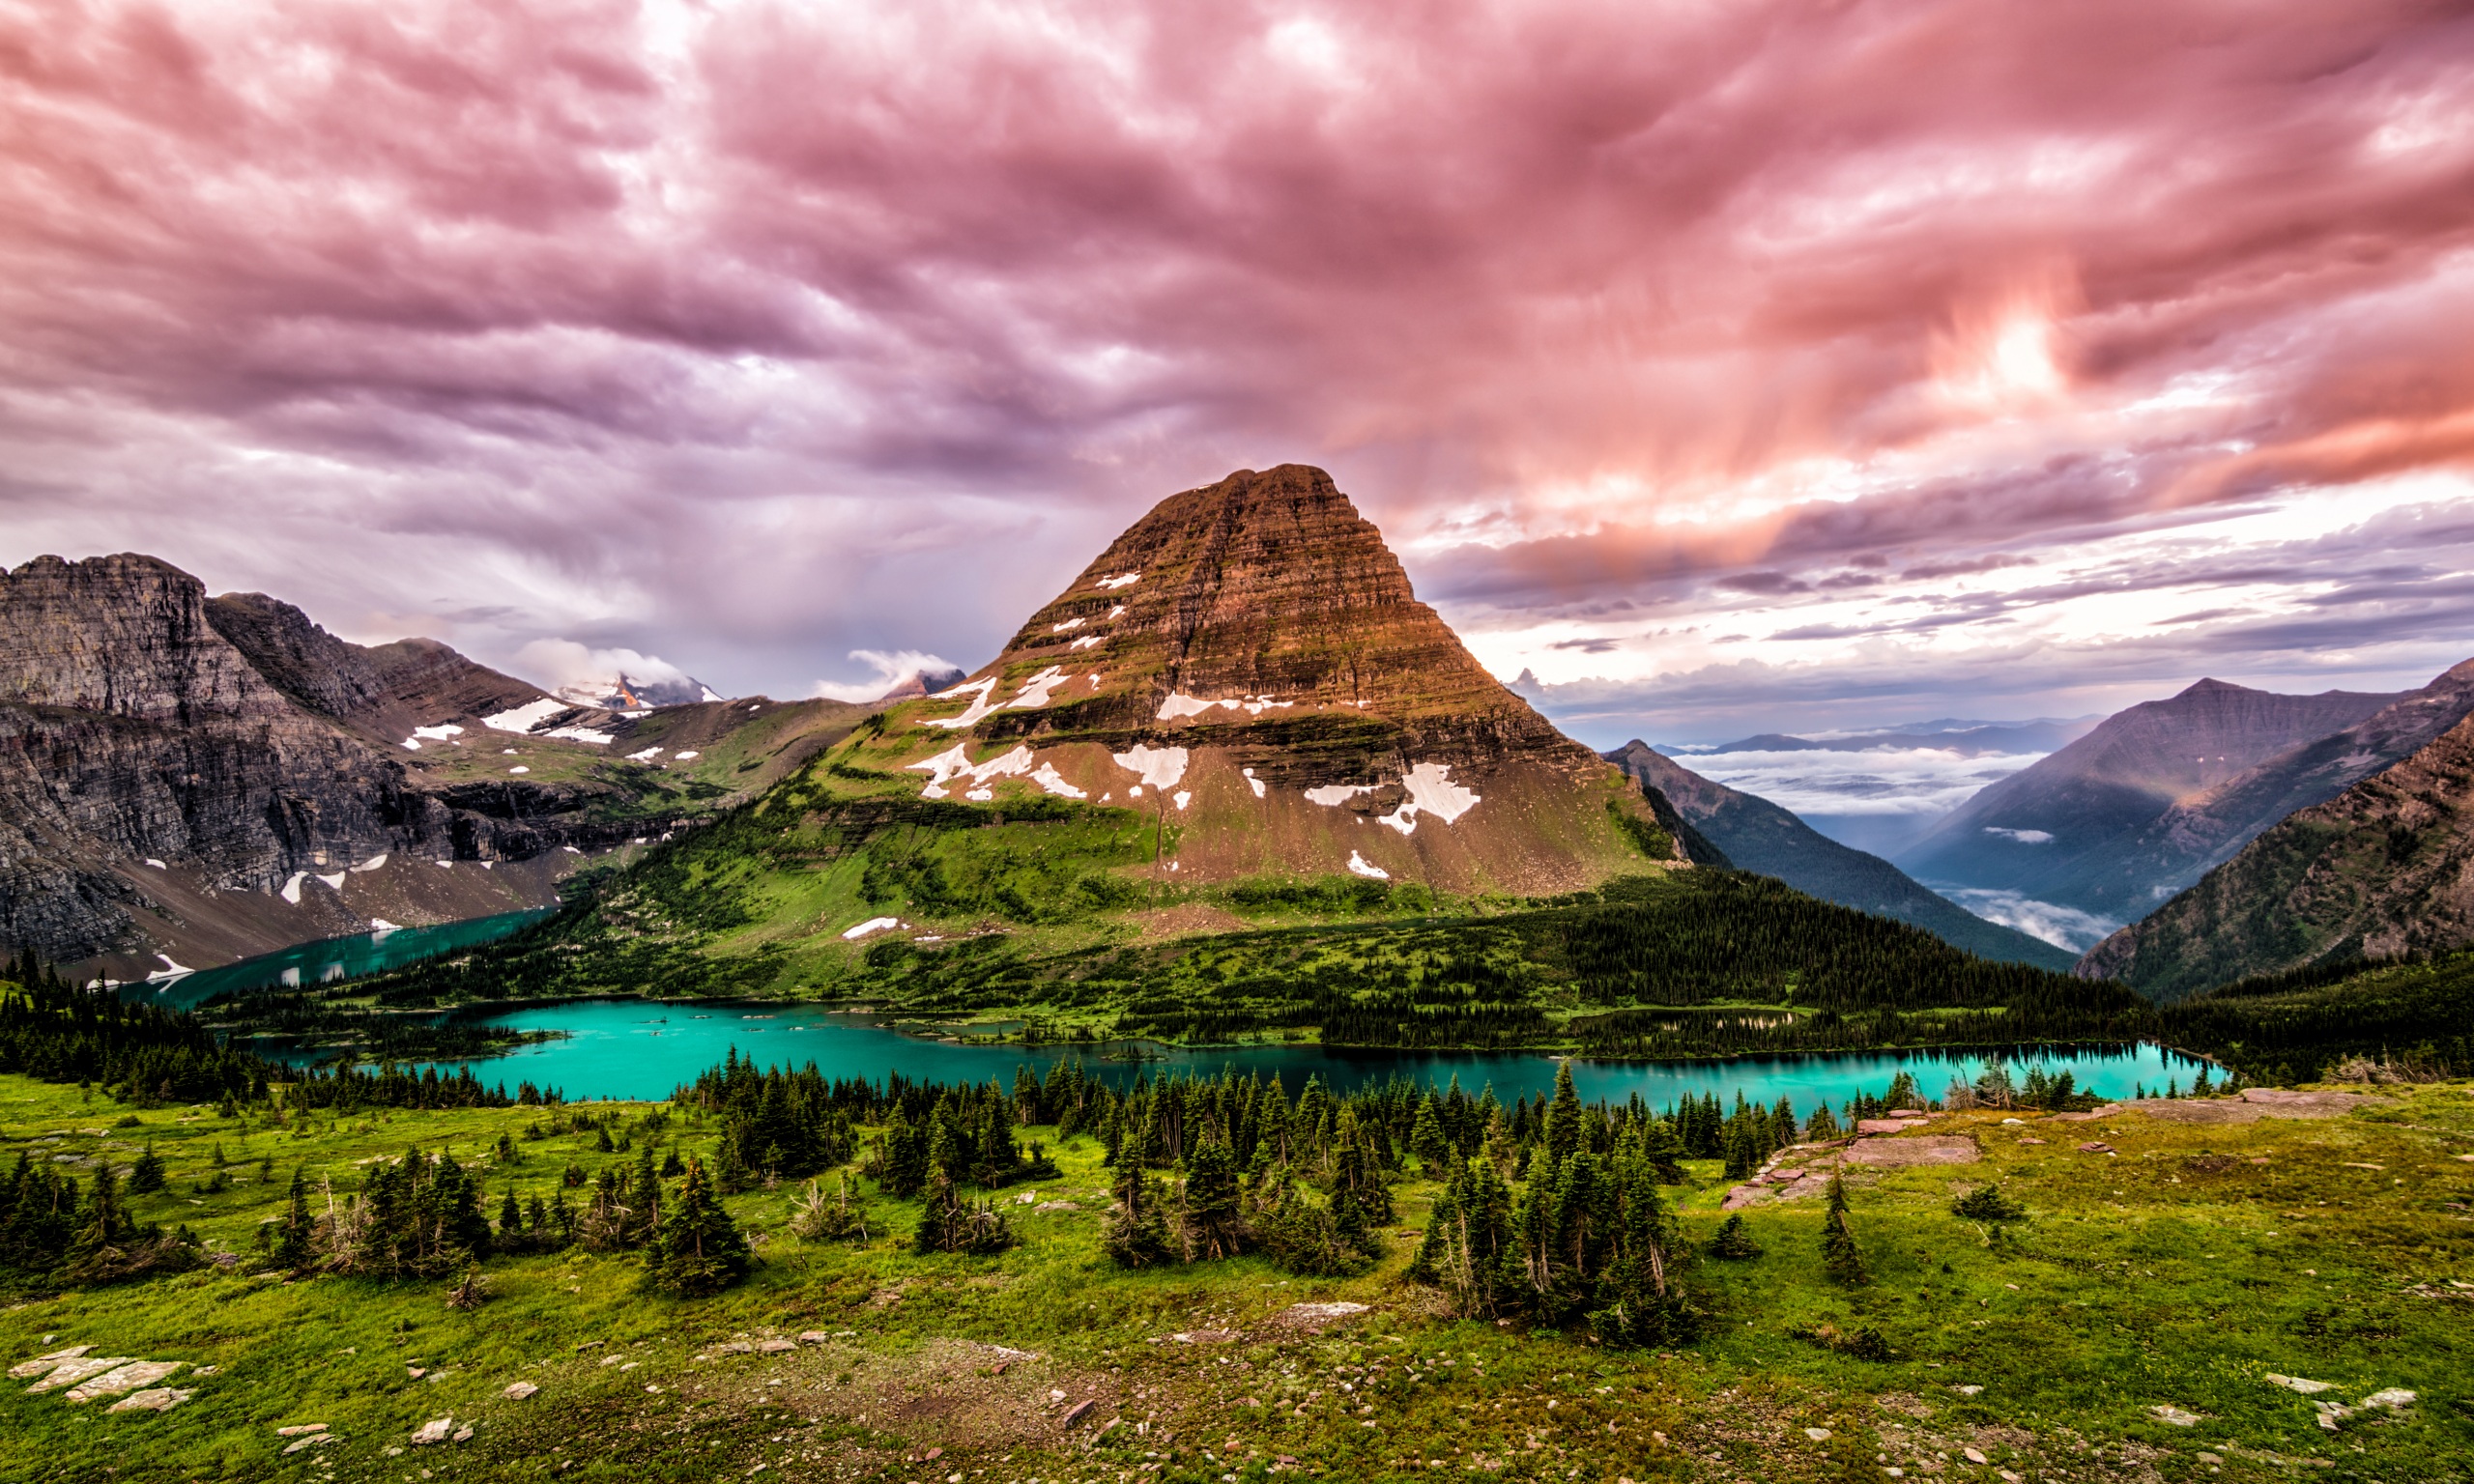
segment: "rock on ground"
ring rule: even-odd
[[[193,1390],[159,1387],[140,1390],[117,1402],[107,1410],[112,1413],[134,1411],[163,1412],[179,1405],[194,1395]],[[326,1434],[307,1441],[330,1441]]]
[[[166,1379],[183,1367],[184,1361],[133,1361],[77,1384],[67,1393],[67,1400],[72,1404],[81,1404],[90,1400],[153,1386],[155,1383]]]
[[[1926,1138],[1866,1139],[1853,1146],[1844,1156],[1847,1163],[1873,1166],[1946,1165],[1978,1162],[1982,1157],[1981,1151],[1972,1139],[1962,1137],[1930,1137]]]

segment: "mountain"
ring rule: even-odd
[[[956,667],[935,671],[914,670],[893,682],[883,694],[877,699],[877,705],[923,698],[960,684],[968,678],[966,672]]]
[[[579,858],[710,813],[713,804],[769,783],[858,716],[833,703],[681,706],[632,718],[573,705],[425,639],[364,647],[334,638],[294,607],[259,593],[208,598],[197,579],[153,556],[123,555],[72,562],[46,556],[0,575],[0,944],[113,979],[204,967],[315,938],[480,915],[555,901],[555,883]]]
[[[2402,761],[2278,822],[2160,909],[2097,945],[2078,966],[2082,977],[2116,979],[2160,1001],[2174,1001],[2227,981],[2335,963],[2443,952],[2474,944],[2474,813],[2468,811],[2469,787],[2474,787],[2474,716],[2465,717]]]
[[[935,696],[900,704],[843,762],[914,780],[904,791],[929,800],[1062,797],[1139,808],[1168,831],[1160,868],[1187,884],[1346,872],[1458,893],[1545,894],[1590,885],[1640,864],[1644,839],[1667,861],[1682,860],[1642,796],[1614,768],[1560,732],[1485,671],[1414,591],[1396,558],[1323,471],[1294,465],[1233,475],[1161,501],[1022,625],[994,660]]]
[[[1829,841],[1782,807],[1705,779],[1636,740],[1606,756],[1646,786],[1655,788],[1736,867],[1776,878],[1811,896],[1915,926],[1981,957],[2026,963],[2057,970],[2069,967],[2074,955],[2012,928],[1979,919],[1913,880],[1884,859]]]
[[[667,706],[727,700],[696,678],[680,675],[659,680],[642,680],[620,670],[606,676],[560,685],[551,694],[575,705],[621,713],[633,713]]]
[[[2117,713],[2064,748],[1980,791],[1893,860],[1913,876],[1937,884],[2011,893],[2114,921],[2139,917],[2172,890],[2172,871],[2143,842],[2173,808],[2228,785],[2292,749],[2350,728],[2403,698],[2332,691],[2314,696],[2285,696],[2204,679],[2168,699],[2139,704]]]

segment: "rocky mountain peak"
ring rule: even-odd
[[[982,728],[985,735],[1203,736],[1278,747],[1316,737],[1345,775],[1369,752],[1479,760],[1509,756],[1555,756],[1577,765],[1596,761],[1484,670],[1441,618],[1417,597],[1397,558],[1323,470],[1286,464],[1268,471],[1240,471],[1214,484],[1170,496],[1134,524],[1056,597],[1034,613],[994,662],[967,682],[995,712]],[[1009,704],[1031,686],[1049,698],[1038,707]]]

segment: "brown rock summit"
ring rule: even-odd
[[[922,798],[990,804],[1037,794],[1138,810],[1158,817],[1169,842],[1157,868],[1186,882],[1342,874],[1467,892],[1544,893],[1578,888],[1656,862],[1685,863],[1641,792],[1618,770],[1564,735],[1486,671],[1413,588],[1381,536],[1320,470],[1294,465],[1236,474],[1161,501],[1024,624],[996,659],[960,685],[898,706],[854,745],[848,760],[913,780]]]
[[[1035,613],[978,679],[996,678],[998,699],[1052,669],[1062,678],[1051,705],[1000,712],[983,730],[990,736],[1086,736],[1100,741],[1155,735],[1275,752],[1302,749],[1340,782],[1413,754],[1474,765],[1520,756],[1583,768],[1596,760],[1486,671],[1441,618],[1416,597],[1406,574],[1381,536],[1321,469],[1286,464],[1265,471],[1240,471],[1216,484],[1168,497],[1129,528],[1054,599]]]

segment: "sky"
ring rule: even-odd
[[[862,694],[927,655],[973,668],[1142,510],[1236,469],[1303,461],[1329,469],[1482,659],[1587,741],[1690,741],[1945,718],[2083,717],[2214,677],[2287,690],[2405,688],[2474,651],[2474,26],[2462,5],[2345,0],[1309,4],[399,0],[379,4],[0,0],[0,559],[150,551],[226,589],[273,591],[362,642],[423,633],[550,684],[601,665],[693,673],[727,694]]]

